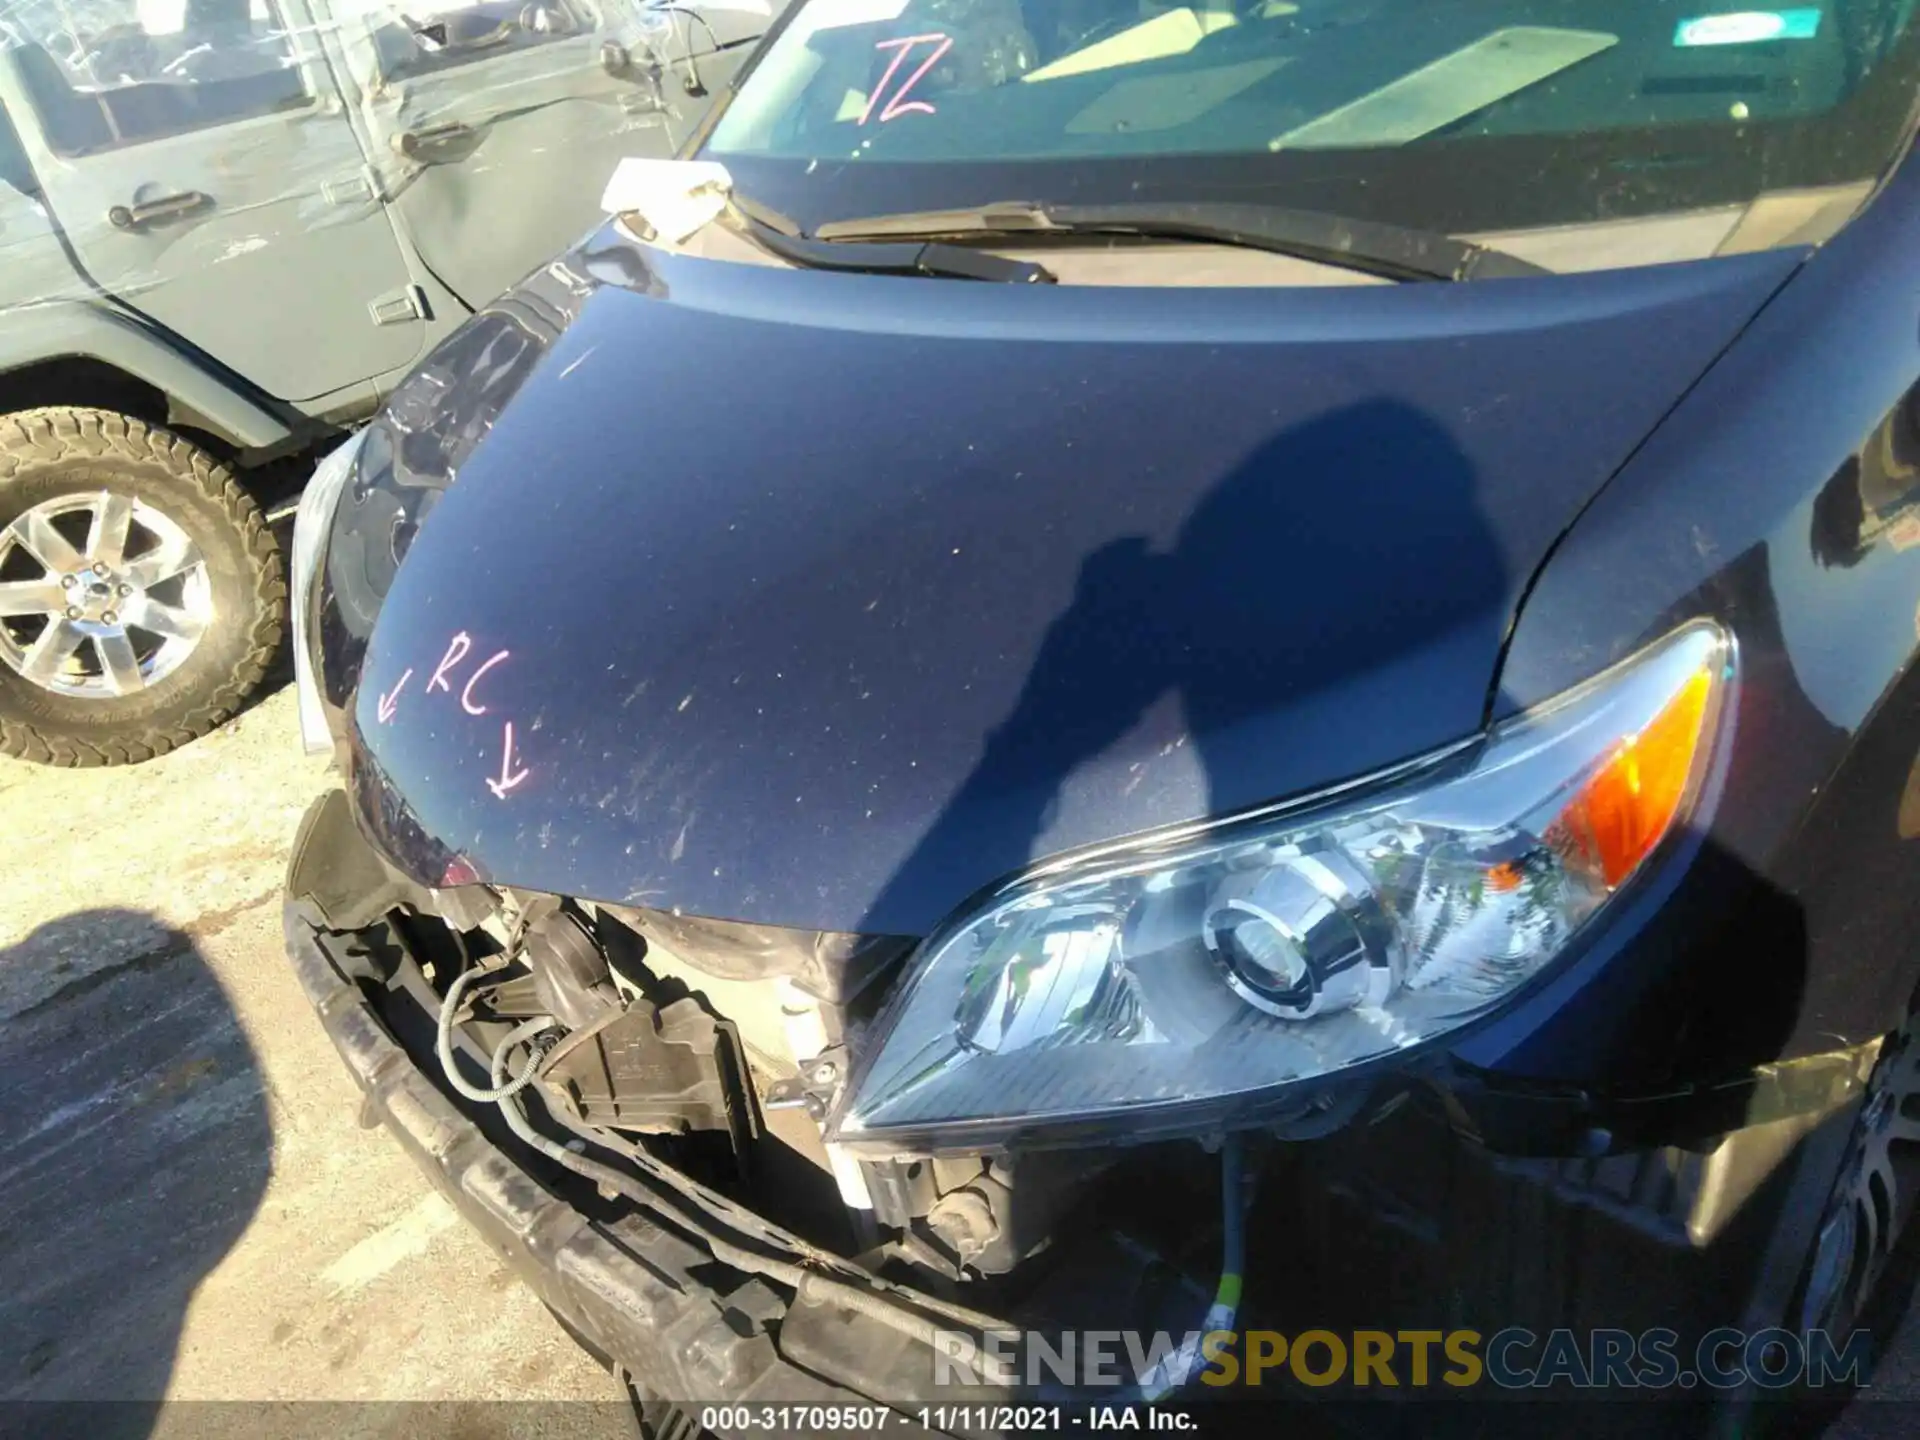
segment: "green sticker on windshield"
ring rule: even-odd
[[[1724,13],[1682,20],[1676,27],[1673,44],[1679,47],[1749,44],[1788,39],[1807,39],[1816,36],[1823,13],[1817,6],[1780,11],[1753,11]]]

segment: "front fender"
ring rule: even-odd
[[[47,301],[0,312],[0,409],[7,408],[7,376],[44,362],[76,358],[96,360],[154,387],[168,397],[174,408],[188,411],[209,429],[244,449],[266,449],[293,439],[294,429],[284,420],[163,336],[137,320],[89,300]]]
[[[1772,1063],[1868,1043],[1903,1023],[1920,969],[1912,937],[1920,923],[1920,525],[1920,287],[1912,257],[1920,236],[1920,167],[1909,162],[1861,217],[1813,256],[1581,516],[1539,574],[1511,637],[1495,718],[1537,703],[1685,618],[1711,615],[1737,636],[1740,677],[1727,782],[1671,895],[1639,928],[1621,927],[1616,964],[1603,944],[1475,1042],[1474,1064],[1558,1080],[1616,1087],[1713,1080]]]

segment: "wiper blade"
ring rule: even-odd
[[[1460,281],[1546,275],[1554,272],[1505,252],[1438,232],[1317,212],[1246,203],[1137,203],[1086,205],[1011,202],[958,210],[910,212],[828,223],[817,228],[817,239],[845,241],[891,237],[987,237],[1102,234],[1183,239],[1256,249],[1337,266],[1400,281]]]
[[[731,198],[731,210],[751,237],[772,254],[804,268],[869,273],[914,275],[1018,284],[1055,283],[1056,277],[1044,265],[1016,260],[968,247],[922,238],[871,243],[800,234],[786,218],[735,197]]]

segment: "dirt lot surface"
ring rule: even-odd
[[[220,734],[139,769],[60,772],[0,759],[0,1096],[0,1399],[167,1400],[128,1407],[112,1428],[130,1434],[256,1433],[258,1408],[198,1406],[191,1401],[436,1401],[440,1407],[295,1407],[275,1423],[331,1434],[622,1434],[613,1384],[463,1225],[383,1132],[357,1128],[357,1094],[282,958],[277,897],[289,839],[324,770],[298,751],[291,691],[285,689]],[[601,1406],[461,1407],[446,1402],[596,1400]]]

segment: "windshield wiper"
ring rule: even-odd
[[[1553,272],[1505,252],[1437,232],[1329,214],[1248,203],[1136,203],[1085,205],[1009,202],[957,210],[909,212],[833,222],[817,227],[813,239],[839,243],[895,237],[992,239],[1108,234],[1150,239],[1184,239],[1267,251],[1403,281],[1460,281],[1545,275]]]
[[[1043,265],[1015,260],[962,245],[945,244],[924,237],[867,243],[851,239],[802,235],[791,220],[734,194],[728,206],[742,228],[767,251],[797,266],[813,269],[924,276],[1022,284],[1055,283],[1056,277]]]

